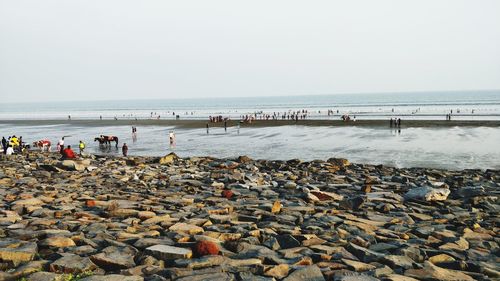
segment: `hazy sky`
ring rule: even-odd
[[[89,0],[81,1],[0,0],[0,102],[97,99],[171,98],[283,95],[442,90],[500,89],[500,0],[402,0],[296,1],[288,0],[216,1],[164,1]]]

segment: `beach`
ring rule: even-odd
[[[248,155],[256,159],[279,160],[288,160],[296,158],[309,161],[314,160],[325,160],[332,157],[342,157],[356,163],[381,164],[399,167],[422,167],[454,170],[469,169],[500,169],[500,149],[497,144],[500,137],[499,121],[432,121],[402,120],[401,127],[390,127],[389,120],[359,120],[352,122],[321,120],[301,120],[297,121],[269,120],[258,120],[251,123],[241,123],[238,128],[238,121],[228,120],[226,130],[223,122],[214,123],[198,120],[64,120],[2,120],[0,124],[0,134],[6,137],[14,135],[23,136],[23,140],[29,144],[46,138],[52,142],[52,152],[61,137],[66,136],[65,143],[76,149],[80,140],[86,143],[86,153],[121,156],[121,145],[126,142],[131,156],[161,156],[172,151],[183,157],[200,156],[211,156],[220,158],[235,157],[239,155]],[[116,135],[119,139],[119,147],[111,146],[101,146],[93,139],[101,135]],[[169,132],[174,132],[176,136],[175,145],[170,145],[168,137]],[[132,127],[137,128],[137,133],[132,134]],[[208,135],[206,128],[207,123],[210,125]]]
[[[245,156],[229,159],[206,157],[179,158],[174,153],[163,157],[139,157],[89,156],[79,160],[60,160],[57,154],[32,152],[26,155],[14,155],[0,160],[0,250],[0,280],[91,280],[283,280],[287,281],[312,280],[424,280],[488,280],[500,277],[496,263],[498,196],[500,174],[498,170],[475,170],[453,171],[419,168],[397,168],[381,165],[354,164],[345,159],[331,158],[326,161],[284,161],[254,160]]]

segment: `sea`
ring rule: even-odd
[[[209,116],[215,116],[222,115],[226,117],[237,118],[241,116],[261,112],[271,114],[302,110],[308,110],[310,119],[329,119],[338,118],[337,113],[355,115],[359,118],[366,119],[384,119],[393,116],[403,116],[407,119],[444,120],[447,113],[454,113],[453,119],[484,120],[500,120],[500,90],[494,91],[427,92],[384,93],[288,96],[233,98],[166,99],[160,100],[113,100],[91,101],[84,100],[67,102],[33,102],[0,104],[0,120],[21,119],[65,119],[69,117],[80,119],[89,119],[136,118],[141,119],[156,118],[167,119],[177,115],[185,119],[205,119]],[[328,116],[328,110],[332,110],[336,115]]]
[[[286,160],[299,158],[305,161],[335,157],[346,158],[355,163],[381,164],[399,167],[422,167],[454,170],[471,169],[500,169],[500,127],[482,126],[480,121],[477,126],[431,127],[413,127],[397,130],[389,127],[327,126],[301,126],[245,127],[211,128],[208,135],[205,128],[181,128],[152,125],[138,127],[136,136],[132,135],[131,126],[120,126],[98,125],[92,126],[63,123],[54,125],[26,123],[11,124],[8,120],[42,120],[65,119],[70,115],[72,119],[98,120],[101,115],[103,119],[149,119],[153,118],[172,119],[177,115],[182,119],[202,119],[218,115],[238,119],[243,115],[261,112],[268,113],[307,110],[311,119],[336,119],[343,114],[356,115],[357,119],[374,119],[387,120],[394,117],[423,120],[445,120],[445,115],[452,112],[454,120],[500,120],[500,91],[464,91],[460,92],[355,94],[343,95],[235,98],[96,101],[0,104],[0,136],[22,135],[25,141],[30,142],[41,139],[49,139],[55,144],[62,136],[66,136],[66,144],[77,146],[80,139],[87,143],[87,153],[120,155],[121,149],[113,147],[103,148],[93,141],[94,137],[102,134],[120,136],[120,144],[127,143],[130,155],[160,156],[173,152],[183,157],[194,156],[207,156],[231,158],[244,154],[256,159],[269,159]],[[171,130],[175,132],[177,142],[172,147],[169,143],[168,135]],[[332,110],[335,114],[328,116],[328,110]]]

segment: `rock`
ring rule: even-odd
[[[410,258],[406,256],[390,255],[385,255],[381,260],[381,262],[385,264],[390,266],[392,268],[399,268],[408,269],[413,268],[414,261]]]
[[[52,273],[48,272],[36,272],[32,274],[26,279],[29,281],[64,281],[65,279],[65,277],[61,274]]]
[[[418,279],[413,278],[402,275],[394,274],[390,274],[386,276],[385,275],[383,280],[392,281],[418,281]]]
[[[458,196],[468,198],[472,197],[483,196],[485,193],[485,188],[482,186],[469,186],[467,187],[463,187],[457,190],[457,192]]]
[[[297,247],[301,246],[301,243],[291,235],[285,234],[287,235],[280,235],[276,236],[276,240],[277,240],[280,246],[280,248],[285,249]]]
[[[226,272],[218,272],[216,273],[211,273],[201,274],[191,275],[175,279],[177,281],[233,281],[235,280],[234,275],[231,274]]]
[[[195,245],[193,251],[196,256],[201,257],[199,256],[212,255],[218,255],[219,253],[219,248],[217,244],[213,242],[209,241],[198,241]]]
[[[290,269],[288,265],[286,264],[279,264],[281,265],[274,266],[267,268],[265,268],[263,274],[266,276],[268,276],[276,278],[281,279],[287,276]]]
[[[272,213],[279,213],[281,210],[281,202],[278,200],[274,202],[271,210]]]
[[[189,249],[183,248],[164,245],[157,245],[146,248],[145,253],[151,255],[156,258],[162,260],[180,259],[184,258],[188,259],[192,257],[192,251]]]
[[[90,165],[90,159],[78,160],[74,159],[76,160],[64,160],[61,162],[60,163],[59,167],[66,170],[75,171],[83,171],[87,168],[86,167]]]
[[[328,201],[332,200],[339,201],[343,199],[343,196],[331,192],[319,191],[313,190],[315,191],[310,191],[310,199],[313,201]]]
[[[234,193],[230,190],[224,190],[221,192],[221,196],[227,199],[231,199],[234,195]]]
[[[317,265],[310,265],[312,266],[307,266],[300,268],[297,269],[290,274],[285,278],[284,277],[283,281],[325,281],[325,279],[320,269]]]
[[[357,261],[345,259],[342,259],[342,262],[349,266],[351,268],[355,271],[360,272],[365,271],[372,270],[376,268],[376,266],[375,266]]]
[[[57,273],[76,273],[76,274],[84,272],[89,272],[95,270],[97,267],[89,258],[85,257],[81,257],[77,255],[71,254],[66,254],[49,265],[49,271]]]
[[[13,205],[20,206],[29,206],[40,205],[44,204],[44,202],[37,198],[31,198],[29,199],[19,200],[12,203]]]
[[[423,269],[409,269],[405,271],[404,275],[410,277],[416,278],[417,279],[421,279],[424,275],[428,279],[436,280],[455,281],[461,280],[462,281],[473,281],[474,279],[468,275],[459,271],[451,270],[446,269],[435,266],[431,263],[425,260]]]
[[[36,243],[32,242],[28,242],[11,239],[6,239],[4,240],[0,240],[0,261],[4,261],[11,262],[15,265],[18,265],[20,263],[31,261],[34,257],[38,249]]]
[[[108,271],[112,271],[134,267],[136,265],[134,259],[136,252],[129,247],[124,247],[110,246],[102,250],[102,252],[91,256],[90,258],[92,262],[93,262],[100,267]]]
[[[421,187],[417,187],[419,188],[414,188],[408,191],[404,196],[405,200],[412,200],[435,201],[445,201],[450,193],[450,190],[445,188],[441,188]]]
[[[40,241],[39,245],[43,247],[53,247],[60,248],[76,246],[75,242],[71,239],[66,237],[50,237],[46,239],[41,241]]]
[[[13,270],[11,270],[7,272],[0,272],[0,280],[16,280],[23,279],[24,277],[29,275],[35,272],[41,271],[46,266],[47,262],[46,260],[38,260],[36,261],[30,261],[21,265]]]
[[[446,254],[439,254],[434,256],[433,256],[429,258],[429,262],[430,262],[436,265],[440,263],[448,262],[452,262],[456,260],[452,257]]]
[[[339,205],[342,208],[352,210],[359,210],[360,207],[365,203],[366,199],[365,197],[361,196],[355,196],[357,197],[347,198],[345,199],[340,202]]]
[[[289,189],[295,189],[297,188],[297,184],[295,182],[289,181],[284,184],[284,188]]]
[[[95,275],[87,277],[80,279],[80,281],[143,281],[144,279],[143,277],[139,276],[129,276],[114,274],[110,274],[108,275]]]
[[[175,161],[179,159],[179,158],[176,154],[172,152],[165,156],[159,159],[159,163],[162,165],[166,165],[171,164]]]
[[[177,223],[168,228],[171,232],[172,231],[179,233],[183,233],[192,235],[197,234],[204,232],[203,228],[198,226],[185,223]]]

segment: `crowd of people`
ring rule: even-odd
[[[29,149],[29,145],[24,142],[23,141],[22,136],[18,137],[15,136],[17,135],[12,135],[7,138],[3,137],[2,138],[1,142],[2,146],[2,150],[3,154],[10,155],[17,153],[21,153],[27,149]]]

